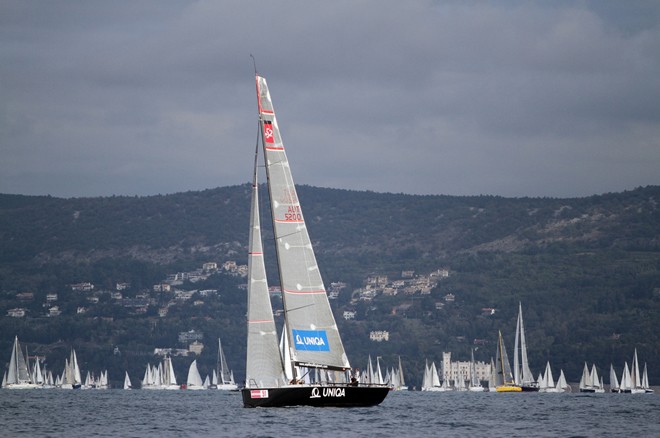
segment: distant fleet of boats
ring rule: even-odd
[[[2,388],[11,389],[109,389],[107,369],[103,371],[97,376],[88,371],[83,381],[75,350],[72,349],[69,358],[65,359],[65,365],[62,373],[54,378],[52,371],[41,369],[39,360],[35,360],[33,364],[29,364],[27,349],[24,355],[17,336],[15,337],[8,369],[4,374],[2,382]],[[234,381],[233,373],[229,368],[219,339],[219,348],[217,366],[213,371],[212,378],[208,376],[202,381],[195,359],[190,365],[186,383],[178,385],[171,358],[166,356],[157,366],[147,365],[141,384],[141,389],[154,390],[171,390],[188,389],[192,390],[213,389],[232,391],[238,391],[238,386]],[[129,374],[125,372],[123,389],[133,389]]]
[[[519,308],[516,330],[513,369],[510,364],[501,331],[498,334],[498,339],[495,362],[491,361],[491,373],[487,387],[483,387],[477,376],[474,359],[474,351],[472,353],[469,372],[451,381],[446,375],[442,380],[434,362],[426,363],[421,390],[430,392],[459,391],[467,391],[478,392],[486,391],[503,392],[535,392],[554,393],[571,392],[572,387],[568,384],[562,369],[557,381],[555,382],[549,360],[546,364],[545,370],[535,379],[529,367],[521,304]],[[610,368],[610,391],[617,393],[652,393],[653,389],[649,387],[647,365],[645,363],[641,374],[637,354],[635,349],[631,368],[625,363],[620,383],[612,364]],[[599,377],[595,363],[591,368],[585,363],[579,386],[579,392],[596,393],[605,393],[605,387],[602,376]]]

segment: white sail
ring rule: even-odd
[[[192,390],[200,390],[204,389],[203,382],[200,374],[198,369],[196,360],[195,358],[189,367],[187,379],[187,389]]]
[[[442,386],[441,385],[441,384],[438,372],[437,373],[437,368],[434,362],[432,362],[431,369],[431,386],[436,387]]]
[[[123,387],[124,390],[132,389],[132,385],[127,371],[125,371],[125,377]]]
[[[546,367],[545,374],[544,376],[546,385],[548,388],[556,386],[555,385],[554,379],[553,377],[551,367],[549,362],[548,360]]]
[[[610,391],[613,392],[620,392],[620,388],[619,383],[613,366],[611,363],[610,370]]]
[[[631,374],[633,389],[641,389],[641,379],[637,351],[635,347],[631,370]]]
[[[45,383],[43,374],[41,370],[40,364],[38,359],[36,359],[34,365],[32,381],[36,384],[38,385],[42,385]]]
[[[277,335],[268,288],[264,259],[261,232],[259,202],[259,191],[257,174],[258,148],[255,154],[251,207],[248,258],[248,309],[247,322],[248,326],[246,372],[246,380],[245,384],[247,388],[270,386],[279,386],[285,382],[285,376],[283,362],[278,348]],[[217,384],[221,383],[221,376]]]
[[[72,359],[71,363],[72,369],[72,373],[74,380],[75,384],[80,384],[82,383],[81,372],[80,368],[78,364],[77,357],[75,350],[72,349]]]
[[[643,388],[646,393],[652,393],[655,391],[649,386],[648,376],[647,365],[645,361],[644,365],[641,384],[642,384],[642,390]]]
[[[381,385],[385,383],[385,381],[383,377],[380,365],[380,356],[377,357],[376,366],[376,373],[375,375],[377,384]]]
[[[570,388],[566,380],[563,370],[560,370],[560,375],[556,386],[557,392],[563,392]]]
[[[430,375],[430,367],[428,363],[428,358],[425,363],[424,372],[422,382],[421,390],[423,391],[427,391],[432,385],[431,386]]]
[[[587,363],[585,362],[582,375],[579,384],[579,389],[581,390],[585,390],[589,386],[591,386],[591,381],[592,381],[588,368]]]
[[[350,367],[327,296],[303,215],[282,140],[267,84],[264,78],[257,76],[257,90],[266,168],[268,179],[271,210],[285,315],[293,362],[307,367],[321,367],[325,369],[349,370]]]
[[[632,380],[627,362],[624,362],[624,368],[620,384],[620,388],[621,392],[630,392],[633,388]]]

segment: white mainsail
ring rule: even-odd
[[[245,386],[248,388],[268,386],[279,386],[286,382],[283,363],[278,346],[277,335],[268,288],[261,235],[258,183],[257,173],[258,147],[255,153],[254,171],[252,189],[248,259],[248,308],[247,323],[248,327],[247,344],[246,377]],[[219,385],[222,378],[219,376]]]
[[[305,222],[285,151],[266,80],[258,75],[256,79],[260,121],[261,126],[273,226],[287,330],[293,363],[299,366],[317,367],[342,371],[351,369],[349,364],[328,299]]]
[[[127,371],[125,371],[125,377],[123,387],[124,390],[132,389],[132,385]]]

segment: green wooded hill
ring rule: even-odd
[[[326,285],[341,281],[348,285],[332,303],[353,366],[365,367],[368,354],[382,357],[386,366],[394,366],[397,355],[401,355],[409,383],[419,385],[425,358],[439,362],[443,351],[451,351],[453,359],[466,360],[474,346],[476,360],[490,361],[499,329],[512,351],[518,302],[522,302],[531,368],[538,374],[549,359],[557,375],[561,367],[570,380],[578,380],[584,362],[595,363],[606,377],[611,362],[619,374],[636,347],[641,361],[647,361],[652,385],[660,381],[660,185],[584,198],[507,198],[491,196],[421,196],[352,191],[300,186],[299,196]],[[209,261],[246,263],[250,186],[246,184],[202,191],[144,197],[55,198],[48,196],[0,195],[0,364],[7,363],[14,334],[30,347],[30,352],[46,355],[53,370],[61,367],[69,348],[74,345],[85,370],[109,367],[111,379],[121,380],[124,368],[138,381],[148,361],[154,364],[153,347],[177,347],[177,333],[194,329],[204,332],[207,348],[198,361],[203,372],[213,368],[219,335],[238,379],[243,375],[245,348],[245,279],[218,274],[199,284],[184,284],[190,290],[219,289],[218,295],[201,299],[205,304],[177,303],[171,294],[153,294],[153,286],[170,274],[194,269]],[[371,301],[358,300],[354,290],[362,287],[370,274],[399,278],[404,269],[422,275],[444,267],[451,273],[428,294],[377,296]],[[117,282],[131,283],[123,297],[151,296],[147,312],[137,314],[110,296]],[[71,283],[93,282],[99,302],[92,305],[84,293],[71,291]],[[57,293],[61,315],[48,317],[47,293]],[[374,330],[390,331],[389,342],[370,342],[369,333]],[[28,310],[24,318],[6,316],[14,307]],[[190,358],[177,358],[182,379]],[[272,256],[271,234],[265,233],[266,251]],[[345,309],[357,312],[354,321],[342,318]],[[157,311],[170,301],[170,312],[162,318]],[[454,294],[455,301],[445,301],[446,294]],[[492,315],[485,315],[484,308],[496,309]],[[86,313],[76,313],[79,307],[89,307]]]

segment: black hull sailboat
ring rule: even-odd
[[[351,383],[351,370],[329,302],[305,222],[280,133],[267,84],[263,77],[256,75],[259,118],[259,139],[255,152],[248,257],[248,276],[247,351],[245,388],[241,390],[244,407],[324,406],[341,407],[360,407],[379,405],[389,393],[389,386],[355,385]],[[284,311],[284,324],[280,345],[274,320],[265,267],[260,221],[258,176],[260,148],[267,179],[268,196]]]
[[[245,407],[276,407],[299,406],[326,407],[366,407],[378,405],[384,400],[391,389],[385,386],[356,386],[344,385],[338,386],[293,385],[284,387],[262,389],[254,388],[242,390],[243,403]]]

